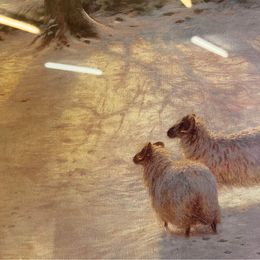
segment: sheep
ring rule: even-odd
[[[260,128],[253,129],[226,136],[224,135],[211,133],[202,121],[195,114],[191,114],[184,117],[169,129],[167,133],[168,137],[173,138],[180,138],[180,144],[184,152],[186,158],[205,164],[217,178],[217,182],[221,185],[228,185],[239,186],[259,183],[260,179]]]
[[[152,206],[160,219],[163,221],[165,229],[169,232],[168,223],[180,228],[185,229],[185,235],[189,238],[191,226],[199,223],[205,225],[209,224],[215,234],[217,231],[217,224],[220,223],[220,207],[219,209],[216,181],[214,176],[207,167],[198,163],[187,160],[177,161],[172,160],[169,152],[161,141],[153,144],[149,143],[138,153],[134,156],[133,160],[135,164],[141,164],[144,168],[144,182],[148,189],[152,202]]]

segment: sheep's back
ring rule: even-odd
[[[224,137],[220,137],[216,138],[212,144],[211,148],[208,152],[202,153],[205,155],[200,160],[201,162],[206,164],[216,175],[220,183],[234,183],[232,184],[241,183],[245,184],[256,181],[256,182],[260,181],[260,131],[255,130],[253,131],[247,131],[241,132],[237,134]]]
[[[181,222],[190,221],[189,217],[191,209],[190,207],[194,204],[200,204],[201,210],[207,215],[209,219],[213,219],[219,207],[218,204],[216,182],[215,178],[211,173],[208,168],[200,164],[187,161],[178,164],[169,168],[163,173],[158,178],[155,182],[153,201],[153,205],[155,209],[163,219],[171,219],[177,224]],[[184,221],[185,216],[188,218]]]

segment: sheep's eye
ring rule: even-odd
[[[188,121],[183,122],[181,124],[181,128],[182,130],[186,130],[189,129],[190,125],[190,122]]]
[[[139,161],[142,161],[143,160],[143,156],[139,155],[137,157]]]
[[[182,129],[183,129],[185,125],[184,125],[183,121],[182,124],[181,122],[179,128]]]

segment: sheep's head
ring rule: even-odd
[[[153,152],[153,147],[155,146],[164,147],[164,143],[162,142],[157,142],[153,144],[152,144],[149,142],[148,144],[144,146],[142,150],[134,156],[133,160],[135,164],[144,164],[150,160],[152,156]]]
[[[196,116],[195,114],[191,114],[184,117],[178,122],[169,129],[167,133],[168,137],[173,138],[181,138],[181,137],[189,135],[193,133],[195,128],[196,122]]]

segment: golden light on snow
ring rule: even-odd
[[[82,73],[97,75],[102,75],[103,73],[102,71],[96,68],[87,67],[71,65],[58,63],[48,62],[49,63],[45,63],[45,67],[47,68],[59,70],[75,72]]]
[[[207,50],[216,54],[222,57],[227,58],[228,56],[228,52],[225,50],[205,40],[198,36],[194,36],[191,38],[191,42],[196,45]]]
[[[181,0],[181,1],[187,8],[191,8],[192,6],[192,0]]]
[[[33,25],[17,20],[16,20],[12,18],[1,15],[0,16],[0,24],[1,24],[12,27],[18,29],[34,34],[39,34],[41,33],[40,29]]]
[[[259,205],[260,201],[260,187],[258,184],[257,186],[251,187],[232,187],[232,189],[228,188],[229,187],[222,188],[219,192],[219,201],[222,208],[229,209],[234,208],[232,209],[239,208],[247,208],[251,207],[255,205]]]

